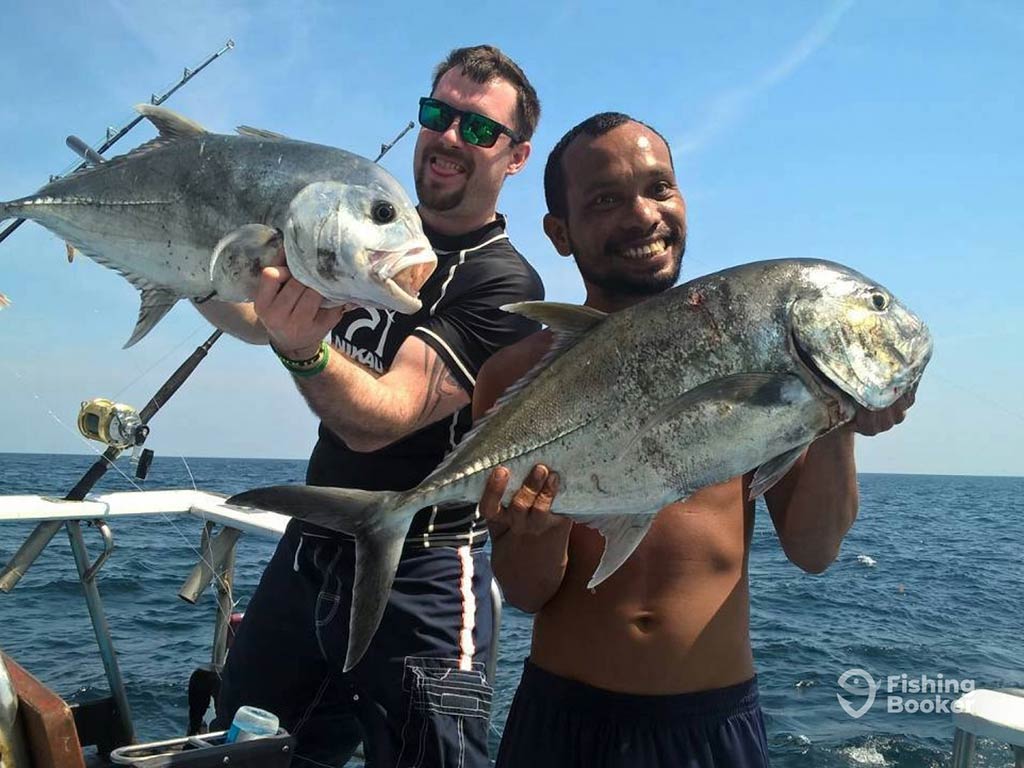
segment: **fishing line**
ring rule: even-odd
[[[1001,403],[985,396],[976,391],[959,384],[952,380],[937,372],[933,372],[929,374],[929,378],[936,379],[950,386],[995,409],[1024,421],[1024,413],[1015,411]]]
[[[189,476],[190,481],[193,487],[193,490],[197,491],[199,490],[197,486],[192,472],[185,456],[181,455],[181,459]],[[204,514],[205,517],[205,511]]]
[[[169,357],[179,350],[194,338],[201,331],[206,329],[202,326],[197,326],[194,330],[175,346],[170,349],[162,356],[146,369],[137,375],[135,379],[126,384],[111,397],[112,400],[118,400],[123,393],[151,373]]]
[[[234,599],[233,590],[228,584],[226,579],[216,572],[211,566],[220,587],[224,588],[231,596],[231,604],[233,610],[238,605],[240,601]],[[194,491],[199,492],[192,472],[185,456],[180,456],[187,472]],[[205,527],[209,522],[206,517],[205,510],[200,509],[201,518]],[[202,561],[210,565],[204,558]]]
[[[29,387],[31,395],[54,421],[87,447],[89,452],[101,457],[102,453],[88,440],[77,431],[72,429],[50,408],[45,404],[40,396]],[[185,542],[188,547],[199,559],[203,563],[209,567],[222,586],[227,586],[223,577],[217,573],[215,566],[204,557],[202,552],[196,547],[177,525],[173,517],[161,510],[158,515],[169,523],[174,530]],[[136,482],[134,478],[124,472],[116,462],[110,462],[109,466],[116,472],[135,490],[141,492],[146,490]],[[24,378],[20,372],[12,368],[15,377],[24,381]],[[203,511],[202,516],[204,526],[207,521]],[[196,491],[195,483],[193,478],[193,486]]]

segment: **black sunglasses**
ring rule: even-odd
[[[424,96],[419,102],[419,113],[418,118],[420,125],[432,131],[444,132],[458,116],[459,120],[459,132],[463,140],[468,144],[485,148],[492,147],[501,134],[508,135],[513,143],[523,141],[515,132],[494,120],[474,112],[459,110],[442,101]]]

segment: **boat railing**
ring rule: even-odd
[[[970,768],[974,763],[977,738],[985,738],[1004,743],[1012,749],[1016,768],[1024,768],[1024,689],[1016,688],[998,689],[975,689],[961,696],[953,705],[953,723],[955,727],[952,768]]]
[[[209,671],[217,677],[226,659],[232,611],[236,545],[242,533],[279,539],[291,518],[276,513],[244,509],[227,505],[223,495],[197,490],[124,491],[94,495],[78,501],[35,495],[0,495],[0,522],[34,522],[38,524],[0,572],[0,593],[11,592],[61,526],[66,527],[111,696],[82,706],[93,709],[93,717],[76,713],[76,721],[84,724],[78,733],[83,746],[95,745],[102,753],[134,742],[135,731],[125,686],[96,578],[115,548],[111,522],[123,517],[182,514],[192,515],[203,521],[197,562],[177,593],[181,599],[195,605],[211,584],[215,584],[217,603]],[[491,581],[492,637],[487,671],[488,681],[495,678],[503,597],[496,582]],[[90,523],[102,539],[102,552],[90,563],[82,526]],[[87,724],[103,722],[106,727],[97,733]]]

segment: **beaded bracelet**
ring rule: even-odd
[[[295,360],[287,357],[275,350],[280,361],[292,374],[301,377],[310,377],[321,373],[327,366],[329,359],[330,347],[326,341],[322,341],[316,353],[311,357],[300,360]]]

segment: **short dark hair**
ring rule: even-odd
[[[484,84],[495,79],[505,80],[513,86],[517,94],[514,129],[523,141],[529,140],[533,135],[540,117],[541,108],[536,92],[519,65],[498,48],[490,45],[479,45],[454,49],[435,69],[431,90],[433,95],[442,76],[453,68],[461,67],[461,73],[476,83]]]
[[[669,151],[670,162],[672,162],[669,144],[662,134],[649,125],[624,113],[618,112],[602,112],[589,117],[572,128],[562,137],[549,154],[546,162],[544,174],[544,191],[549,214],[564,219],[568,216],[568,205],[563,157],[566,151],[575,139],[584,134],[594,138],[604,135],[613,129],[630,122],[642,125],[662,139]]]

